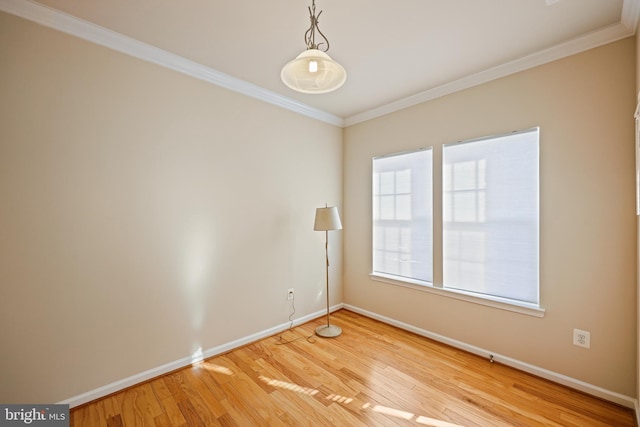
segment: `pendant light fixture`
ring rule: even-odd
[[[331,92],[341,87],[346,80],[346,72],[342,66],[330,58],[326,53],[329,48],[329,42],[325,35],[321,32],[318,26],[318,19],[323,11],[320,11],[316,16],[315,0],[312,0],[312,6],[308,8],[311,22],[310,28],[306,31],[304,36],[307,49],[283,67],[281,74],[281,78],[284,84],[290,88],[299,92],[310,94],[319,94]],[[316,31],[323,40],[316,43]]]

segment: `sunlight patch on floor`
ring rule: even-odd
[[[463,427],[459,425],[423,416],[418,416],[413,413],[377,404],[365,403],[362,407],[363,410],[370,410],[388,416],[399,418],[406,420],[413,420],[418,424],[433,427]],[[313,396],[320,392],[319,390],[298,385],[294,383],[274,379],[264,376],[259,376],[260,380],[271,386],[307,395]],[[351,404],[355,399],[337,394],[329,394],[325,399],[341,404]]]
[[[318,393],[319,391],[315,389],[300,386],[296,384],[278,380],[273,379],[263,376],[259,376],[260,380],[261,380],[267,384],[274,387],[281,388],[299,393],[308,395],[312,396]]]
[[[327,399],[338,403],[348,404],[352,402],[354,400],[351,398],[335,394],[331,394],[327,396]]]
[[[208,362],[205,362],[198,365],[197,366],[197,367],[205,369],[209,371],[218,373],[230,376],[234,375],[234,372],[230,369],[226,367],[212,364]]]
[[[396,409],[380,405],[372,405],[369,403],[365,403],[362,408],[365,409],[370,409],[376,412],[404,419],[409,420],[413,418],[414,414]]]
[[[417,423],[432,427],[463,427],[459,425],[427,417],[423,416],[419,416],[415,419]]]

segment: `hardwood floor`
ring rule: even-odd
[[[70,426],[426,426],[443,427],[468,426],[635,426],[633,411],[467,353],[342,309],[332,316],[332,322],[344,328],[339,338],[325,339],[313,337],[313,330],[325,320],[320,319],[213,358],[194,366],[166,375],[72,410]]]

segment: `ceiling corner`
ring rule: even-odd
[[[640,15],[640,0],[624,0],[623,5],[621,19],[621,24],[631,31],[635,34],[637,29]]]

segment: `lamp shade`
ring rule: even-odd
[[[342,66],[333,60],[323,51],[316,49],[307,49],[291,61],[284,66],[281,72],[281,78],[284,84],[290,88],[299,92],[311,94],[320,94],[330,92],[339,88],[346,82],[346,71]]]
[[[317,208],[315,217],[314,230],[317,231],[338,230],[342,230],[342,227],[337,207],[325,207],[323,208]]]

